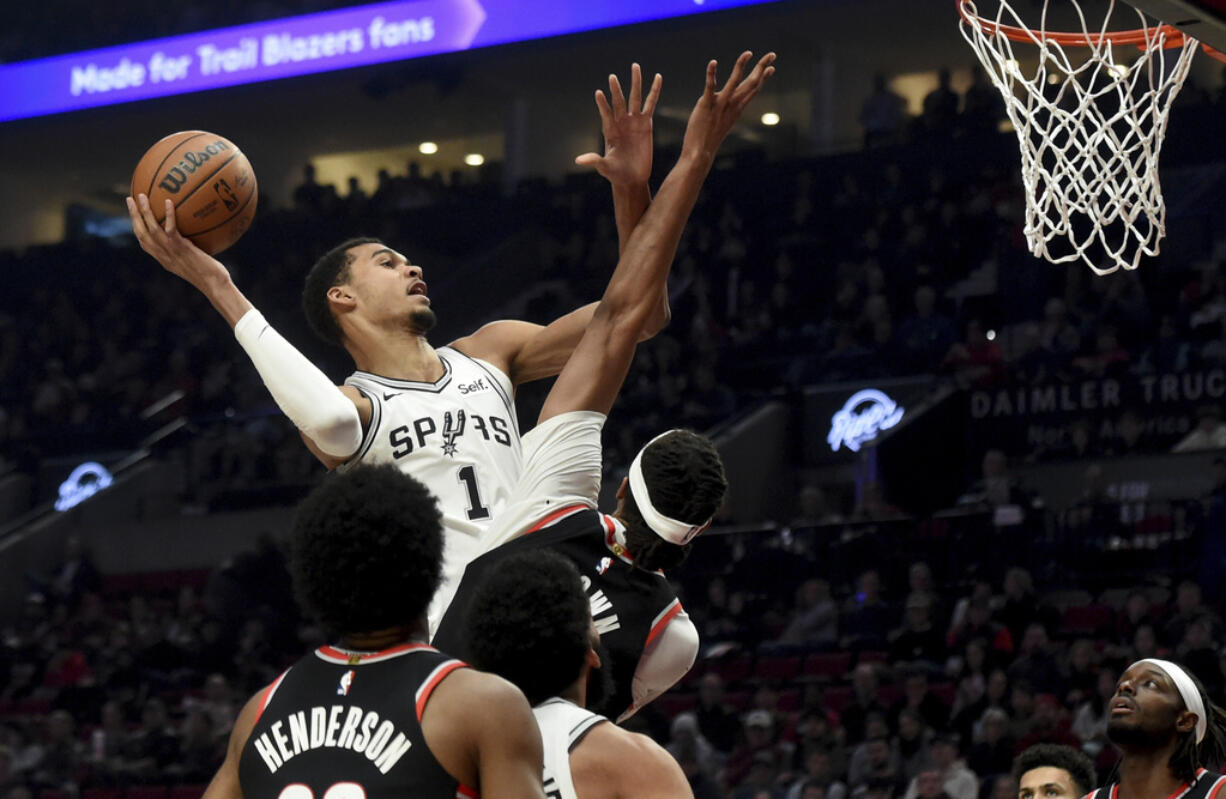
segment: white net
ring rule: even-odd
[[[1059,5],[1072,7],[1081,30],[1073,34],[1047,32],[1049,0],[1043,0],[1039,26],[1031,29],[1004,0],[993,17],[981,18],[972,0],[960,0],[961,32],[1004,97],[1007,113],[1019,140],[1026,201],[1025,234],[1031,254],[1056,263],[1082,261],[1099,275],[1138,267],[1141,257],[1157,255],[1165,229],[1165,209],[1158,173],[1158,161],[1172,103],[1186,77],[1198,43],[1167,26],[1150,23],[1139,11],[1140,31],[1125,43],[1114,42],[1108,27],[1116,3],[1111,0],[1100,24],[1090,26],[1077,0],[1065,0]]]

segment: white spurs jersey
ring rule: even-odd
[[[565,699],[554,697],[539,703],[533,709],[541,734],[544,756],[544,790],[548,799],[578,799],[571,775],[569,760],[570,753],[593,727],[609,720],[604,717],[584,709]]]
[[[445,535],[443,580],[430,613],[432,628],[436,622],[436,607],[445,608],[466,564],[478,555],[478,538],[504,507],[522,469],[521,443],[513,402],[513,387],[509,378],[492,364],[466,355],[448,346],[437,349],[445,373],[434,383],[393,379],[358,370],[344,381],[362,392],[371,402],[373,412],[359,448],[345,466],[357,463],[392,464],[423,483],[437,497],[442,514]]]

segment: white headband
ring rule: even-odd
[[[1207,717],[1203,701],[1199,691],[1190,677],[1182,667],[1170,661],[1152,658],[1148,658],[1135,662],[1133,666],[1143,663],[1152,665],[1163,671],[1175,685],[1185,704],[1186,708],[1197,716],[1195,731],[1196,744],[1200,744],[1205,735],[1207,727]]]
[[[640,514],[647,526],[665,540],[682,547],[709,527],[712,519],[700,525],[694,525],[668,517],[656,510],[651,501],[646,482],[642,474],[641,461],[643,452],[659,439],[676,431],[670,430],[652,439],[637,453],[630,466],[628,477],[630,490]]]

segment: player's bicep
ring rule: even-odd
[[[243,796],[239,779],[239,764],[242,752],[258,718],[263,696],[266,690],[261,690],[247,702],[237,718],[230,736],[225,759],[204,792],[203,799],[242,799]]]

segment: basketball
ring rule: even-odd
[[[256,178],[248,159],[234,143],[223,137],[209,132],[194,130],[174,133],[161,139],[145,152],[133,173],[130,190],[134,200],[141,192],[148,196],[152,211],[159,222],[163,221],[165,198],[173,200],[178,231],[207,253],[216,254],[233,245],[249,227],[256,209],[258,194]]]

